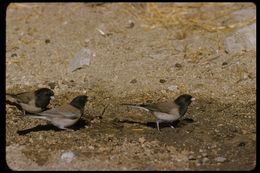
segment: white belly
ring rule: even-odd
[[[181,117],[179,115],[171,114],[164,113],[158,112],[154,112],[153,114],[159,119],[167,121],[173,121],[178,119]]]
[[[65,119],[57,118],[53,118],[51,121],[52,124],[58,127],[67,127],[71,126],[76,123],[79,119],[80,117],[76,119]]]
[[[33,113],[38,113],[42,111],[42,109],[38,107],[29,105],[30,104],[26,104],[20,103],[21,107],[28,112]]]

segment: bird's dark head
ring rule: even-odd
[[[71,105],[81,110],[83,110],[87,101],[88,101],[88,96],[82,95],[76,97],[70,102],[70,106]]]
[[[182,94],[184,95],[180,95],[174,102],[178,105],[182,107],[183,106],[189,106],[193,100],[194,100],[196,99],[191,96],[192,95],[186,94]]]
[[[47,107],[50,101],[52,96],[54,96],[54,92],[51,89],[47,88],[41,88],[35,91],[36,101],[35,103],[37,107],[39,107],[43,108]]]

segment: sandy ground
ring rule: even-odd
[[[187,31],[184,37],[178,27],[145,27],[148,23],[132,13],[128,12],[129,4],[56,4],[51,4],[12,4],[7,8],[6,29],[6,87],[8,92],[15,93],[36,89],[40,87],[51,87],[55,93],[55,99],[51,102],[49,107],[53,107],[67,102],[79,94],[89,95],[92,99],[87,103],[84,116],[74,127],[75,131],[63,131],[55,128],[44,121],[20,117],[21,113],[15,106],[6,105],[6,160],[9,167],[15,170],[252,170],[256,164],[256,50],[245,51],[232,54],[226,52],[224,48],[224,39],[232,32],[213,32],[197,29]],[[195,97],[196,101],[191,104],[185,118],[174,123],[175,129],[170,128],[167,124],[162,124],[161,133],[155,127],[155,117],[141,110],[130,109],[118,104],[123,103],[141,103],[162,101],[173,98],[185,92]],[[67,71],[70,62],[80,50],[85,47],[92,50],[95,54],[89,65],[72,72]],[[75,156],[67,160],[62,157],[67,152],[72,152]],[[225,21],[231,23],[236,20],[231,17],[225,16]],[[255,8],[250,4],[246,4],[244,8]],[[103,36],[97,29],[103,30]]]

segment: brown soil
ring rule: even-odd
[[[53,107],[70,101],[73,97],[85,93],[91,97],[85,108],[85,113],[81,120],[73,127],[75,131],[69,131],[59,130],[43,120],[39,120],[21,117],[21,112],[14,106],[6,105],[6,138],[7,164],[11,169],[20,170],[252,170],[256,164],[256,51],[247,51],[235,54],[225,53],[223,44],[224,39],[231,31],[210,32],[200,28],[189,30],[183,35],[178,28],[158,26],[149,28],[150,24],[144,17],[140,18],[141,14],[132,14],[129,4],[86,4],[76,3],[56,4],[51,4],[11,4],[7,10],[6,87],[8,92],[14,93],[31,90],[41,87],[54,87],[55,98],[49,106]],[[191,104],[184,118],[174,123],[175,129],[170,128],[168,124],[162,124],[160,133],[155,126],[155,117],[146,112],[121,106],[120,103],[138,103],[163,101],[177,96],[184,93],[188,93],[195,97],[196,101]],[[82,47],[87,47],[95,52],[96,56],[92,58],[90,65],[70,73],[67,71],[69,62]],[[61,159],[61,154],[69,150],[75,154],[74,160],[67,162]],[[256,8],[249,4],[245,4],[245,8]],[[107,35],[102,35],[97,28],[102,30]],[[233,23],[230,17],[229,22]]]

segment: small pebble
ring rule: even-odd
[[[160,79],[160,83],[165,83],[167,81],[164,79]]]
[[[134,79],[129,82],[133,84],[138,82],[137,81],[137,80],[135,79]]]
[[[92,146],[88,146],[89,149],[92,150],[95,148]]]
[[[139,138],[139,142],[142,144],[145,142],[145,138],[144,137],[140,137],[142,138]]]
[[[202,153],[203,158],[204,157],[207,157],[209,155],[206,153]]]
[[[210,147],[212,148],[216,148],[218,146],[215,144]]]
[[[237,145],[240,147],[243,147],[247,144],[245,142],[241,142]]]
[[[223,66],[229,64],[227,62],[223,62],[222,65]]]
[[[196,160],[196,159],[193,155],[189,155],[188,158],[190,160]]]
[[[178,89],[177,85],[172,85],[167,88],[167,89],[171,91],[176,91]]]
[[[10,56],[13,57],[17,57],[17,55],[18,54],[14,53]]]
[[[132,20],[129,20],[128,23],[129,24],[125,27],[128,28],[132,28],[136,25],[135,24]]]
[[[214,160],[217,162],[222,163],[226,161],[227,159],[223,157],[216,157]]]
[[[175,67],[180,68],[183,66],[179,63],[177,63],[176,62]]]
[[[202,162],[201,160],[197,160],[196,165],[197,166],[201,166]]]
[[[204,164],[210,161],[209,160],[208,158],[204,158],[203,157],[202,162]]]
[[[63,160],[64,160],[69,163],[70,162],[75,158],[75,154],[73,152],[69,151],[70,152],[66,152],[62,153],[61,158]]]
[[[46,44],[50,43],[50,41],[51,40],[47,39],[45,41]]]

